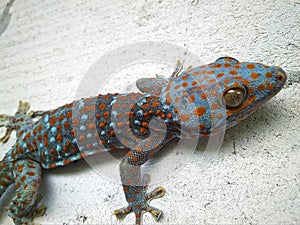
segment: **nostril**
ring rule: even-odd
[[[277,74],[277,81],[281,82],[285,81],[286,77],[285,73],[282,71],[278,71]]]

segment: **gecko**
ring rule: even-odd
[[[179,62],[175,70],[169,78],[143,78],[136,81],[136,85],[141,92],[121,94],[116,93],[81,99],[49,111],[29,111],[29,104],[25,102],[20,102],[18,110],[13,117],[5,114],[0,114],[0,126],[6,128],[6,134],[0,140],[4,144],[9,138],[12,131],[16,130],[16,142],[8,151],[0,162],[0,198],[11,184],[16,186],[16,192],[6,209],[8,214],[13,220],[16,225],[33,225],[33,219],[45,213],[45,206],[39,204],[42,197],[38,192],[41,181],[41,175],[42,169],[49,169],[66,165],[90,155],[112,152],[122,150],[126,152],[124,156],[120,161],[119,169],[124,192],[128,205],[113,212],[117,219],[123,219],[132,211],[135,215],[135,224],[141,224],[143,213],[147,212],[151,213],[157,222],[161,216],[163,211],[150,205],[150,201],[164,196],[166,190],[162,187],[157,187],[152,192],[147,192],[150,177],[141,175],[141,166],[150,159],[162,148],[170,142],[175,140],[200,138],[233,126],[242,121],[275,95],[281,90],[286,80],[286,73],[279,66],[269,66],[255,62],[241,62],[231,57],[221,57],[212,63],[183,70]]]

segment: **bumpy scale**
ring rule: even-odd
[[[231,127],[243,120],[264,103],[280,91],[286,80],[286,75],[281,68],[274,66],[268,66],[258,63],[241,62],[229,57],[223,57],[210,64],[188,69],[182,72],[180,63],[170,78],[145,78],[137,81],[137,86],[144,93],[116,94],[99,95],[93,98],[82,99],[47,112],[38,111],[28,113],[29,104],[20,102],[19,109],[14,116],[0,115],[0,126],[4,126],[8,129],[1,141],[6,143],[12,130],[16,130],[17,140],[15,144],[6,154],[0,163],[0,197],[13,182],[16,187],[16,193],[7,208],[9,216],[14,220],[15,224],[33,224],[32,220],[37,216],[41,216],[45,210],[44,206],[37,207],[42,195],[37,194],[41,179],[41,170],[65,165],[89,155],[123,149],[128,152],[120,163],[120,173],[124,191],[128,206],[114,212],[118,219],[123,219],[129,212],[134,212],[136,217],[136,224],[141,224],[142,212],[150,212],[157,221],[163,212],[149,205],[150,200],[162,197],[166,191],[160,186],[148,194],[146,191],[149,180],[148,176],[141,177],[141,166],[158,152],[164,145],[173,140],[194,138],[208,135],[226,128]]]

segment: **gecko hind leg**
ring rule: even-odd
[[[15,224],[33,225],[32,220],[37,217],[42,216],[45,212],[45,206],[37,207],[42,198],[41,194],[37,194],[37,191],[40,185],[41,175],[41,168],[38,162],[31,160],[25,159],[27,160],[19,160],[13,163],[14,168],[13,172],[15,180],[16,190],[15,197],[11,201],[8,208],[8,215],[13,219]]]

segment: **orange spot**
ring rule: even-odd
[[[146,109],[149,108],[149,104],[144,104],[140,107],[144,110]]]
[[[20,165],[18,168],[18,172],[21,173],[23,171],[24,165]]]
[[[68,121],[64,123],[64,125],[65,129],[69,129],[70,125],[70,123]]]
[[[43,128],[43,126],[41,124],[38,128],[38,131],[41,132]]]
[[[75,126],[75,127],[79,125],[79,119],[78,118],[74,118],[72,121],[73,126]]]
[[[63,163],[65,165],[66,165],[72,162],[70,159],[66,159]]]
[[[190,115],[188,114],[182,114],[178,116],[180,117],[179,118],[181,122],[186,122],[190,120]]]
[[[217,118],[221,119],[223,117],[222,113],[218,113],[217,116]]]
[[[72,112],[70,111],[69,111],[66,113],[66,117],[69,118],[73,117],[72,116]]]
[[[251,78],[256,79],[260,76],[256,73],[251,73],[251,76],[250,74]]]
[[[230,67],[231,65],[232,64],[225,63],[224,66],[226,68]]]
[[[210,79],[209,81],[208,79],[208,83],[215,83],[217,81],[214,79]]]
[[[219,73],[218,75],[217,73],[217,78],[220,78],[224,76],[224,73]]]
[[[245,85],[249,86],[250,85],[250,81],[246,80],[244,80],[241,82]]]
[[[221,64],[219,64],[219,63],[215,65],[214,64],[214,68],[219,68],[223,65]]]
[[[268,72],[265,74],[267,78],[272,78],[272,73],[270,72]]]
[[[265,90],[265,86],[262,84],[261,83],[258,87],[258,90],[262,91]]]
[[[193,73],[193,76],[197,76],[201,74],[199,73],[201,72],[197,71]]]
[[[241,68],[240,65],[235,65],[234,68],[236,69],[240,69]]]
[[[28,176],[34,176],[35,174],[36,173],[30,171],[26,173]]]
[[[248,91],[251,95],[254,91],[254,89],[250,87],[249,86]]]
[[[195,101],[195,96],[194,95],[190,95],[188,99],[190,103],[194,103]]]
[[[103,103],[99,105],[98,109],[100,110],[104,110],[106,108],[106,104]]]
[[[86,126],[91,130],[92,130],[96,128],[95,124],[94,123],[90,123]]]
[[[48,147],[48,136],[46,132],[44,135],[44,146],[47,147]]]
[[[188,85],[188,83],[187,82],[183,82],[182,85],[183,87],[187,87]]]
[[[195,82],[194,80],[192,83],[192,86],[196,86],[197,84],[196,80]]]
[[[267,85],[268,90],[272,90],[274,87],[274,85],[272,84],[268,84],[268,87]]]
[[[84,135],[80,135],[78,139],[80,142],[86,141],[85,140],[85,136]]]
[[[182,80],[186,80],[188,77],[185,75],[181,77]]]
[[[170,82],[165,89],[165,91],[169,91],[171,86]],[[148,88],[144,88],[144,92],[149,92]]]
[[[62,121],[64,119],[64,115],[63,114],[59,116],[59,120]]]
[[[105,116],[103,117],[107,119],[110,115],[110,114],[107,110],[106,112],[104,112],[103,116]]]
[[[206,108],[202,106],[198,107],[194,110],[193,114],[194,112],[194,115],[199,116],[197,117],[203,116],[206,112]]]
[[[62,136],[60,132],[59,132],[56,137],[57,143],[61,143],[62,141]]]
[[[229,71],[229,74],[232,75],[237,75],[239,73],[237,71],[233,70]]]
[[[172,99],[170,93],[167,93],[166,98],[167,101],[172,102]]]
[[[176,90],[181,87],[181,85],[177,85],[173,88]]]
[[[215,110],[219,108],[219,104],[215,103],[211,104],[210,108],[213,110]]]
[[[206,94],[204,93],[202,93],[201,96],[202,99],[206,100],[207,98]]]
[[[251,64],[247,64],[247,68],[250,69],[250,70],[255,69],[255,65]]]

